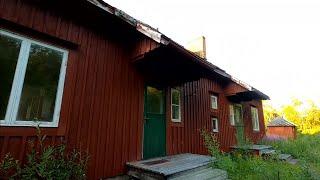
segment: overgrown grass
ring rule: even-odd
[[[297,138],[296,140],[268,141],[264,141],[265,144],[267,144],[271,145],[276,149],[284,153],[290,154],[296,158],[299,159],[298,166],[302,167],[305,172],[310,178],[311,179],[320,179],[320,134],[314,135],[308,135],[298,134]]]
[[[245,179],[256,180],[285,179],[300,180],[305,178],[306,176],[302,168],[298,166],[293,165],[283,162],[271,159],[272,158],[266,159],[262,159],[261,157],[251,156],[237,156],[224,154],[224,155],[217,157],[217,161],[213,163],[213,167],[226,170],[230,179],[240,180]]]
[[[276,155],[268,158],[263,158],[251,155],[249,153],[243,152],[224,153],[219,151],[219,145],[214,135],[205,131],[201,131],[206,145],[211,155],[216,158],[211,165],[215,168],[226,170],[230,179],[238,180],[242,179],[255,180],[283,179],[288,180],[320,179],[320,175],[316,174],[320,171],[318,163],[320,163],[319,156],[320,147],[319,137],[303,137],[303,139],[298,138],[297,143],[296,141],[282,142],[268,142],[272,145],[286,153],[292,154],[301,160],[299,162],[296,166],[279,160]],[[305,154],[301,156],[304,152]]]

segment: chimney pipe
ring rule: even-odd
[[[192,52],[204,59],[206,59],[206,41],[204,36],[201,36],[192,40],[187,43],[186,48],[187,49]]]

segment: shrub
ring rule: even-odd
[[[44,146],[44,141],[47,137],[41,135],[40,127],[37,127],[37,141],[38,147],[34,147],[35,142],[29,142],[29,144],[31,151],[27,156],[27,162],[23,165],[17,160],[16,160],[8,153],[0,163],[0,176],[7,177],[10,179],[59,179],[63,180],[68,179],[86,179],[86,169],[89,158],[88,153],[83,153],[80,151],[74,150],[69,153],[66,149],[66,145],[63,144],[54,146]]]

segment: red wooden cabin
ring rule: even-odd
[[[236,143],[235,133],[237,129],[253,141],[257,141],[265,135],[262,105],[261,100],[269,98],[259,91],[234,79],[226,72],[187,50],[153,28],[133,18],[121,11],[101,1],[93,0],[64,1],[60,0],[0,0],[0,80],[2,84],[0,90],[0,160],[9,152],[22,161],[29,141],[35,138],[34,120],[39,121],[43,133],[48,136],[47,143],[52,144],[64,141],[71,147],[81,147],[88,150],[91,157],[88,174],[91,179],[111,177],[125,173],[125,162],[154,157],[188,152],[198,154],[207,154],[199,130],[203,128],[214,131],[219,139],[222,150],[226,151]]]
[[[282,117],[277,117],[268,123],[266,133],[269,138],[273,138],[275,139],[279,138],[286,139],[295,139],[297,135],[297,129],[296,125],[291,122],[287,120]]]

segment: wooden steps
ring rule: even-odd
[[[176,177],[172,177],[168,179],[173,180],[196,180],[194,179],[201,180],[226,180],[227,178],[227,172],[223,170],[219,169],[214,169],[210,167],[209,167],[204,168],[204,169],[192,172],[188,172],[183,175],[180,175]]]
[[[275,151],[272,146],[266,145],[258,145],[254,144],[256,145],[239,146],[231,146],[232,149],[237,150],[242,149],[242,150],[246,149],[252,151],[252,153],[260,156],[271,154],[275,153]]]
[[[252,151],[256,154],[260,156],[269,156],[274,155],[278,153],[272,146],[266,145],[251,145],[246,147],[244,147]],[[291,164],[297,164],[298,160],[293,158],[290,154],[281,154],[281,152],[278,156],[279,160],[287,162]],[[243,149],[245,148],[234,146],[233,146],[230,148],[237,149]]]
[[[212,169],[209,165],[212,159],[210,156],[199,155],[193,154],[181,154],[179,155],[169,156],[140,161],[132,162],[127,163],[127,167],[128,171],[127,174],[131,177],[138,179],[147,180],[164,179],[177,180],[193,179],[197,179],[201,180],[208,179],[222,180],[227,179],[227,172],[219,169]]]
[[[292,156],[289,154],[279,154],[279,160],[286,161],[288,161],[292,159]]]

